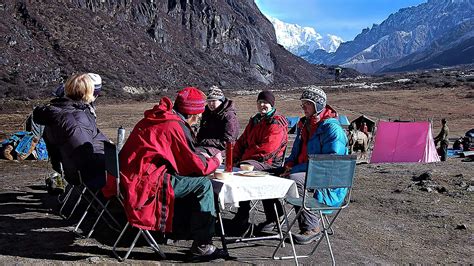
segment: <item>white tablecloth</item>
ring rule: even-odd
[[[235,174],[223,180],[216,179],[212,179],[213,190],[218,195],[221,209],[224,209],[224,204],[232,204],[237,207],[240,201],[256,200],[291,197],[298,197],[298,193],[296,185],[293,180],[283,178],[269,175],[257,177],[248,177]]]

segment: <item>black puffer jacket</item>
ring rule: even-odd
[[[203,146],[216,148],[220,150],[225,150],[226,142],[229,141],[234,141],[238,138],[239,132],[239,125],[233,101],[226,98],[224,101],[216,110],[212,111],[206,106],[205,110],[202,117],[199,131],[197,135],[197,146]]]
[[[101,188],[105,183],[105,163],[103,142],[108,140],[98,129],[92,107],[88,104],[79,101],[75,101],[65,98],[55,98],[47,105],[35,108],[33,115],[35,123],[45,125],[44,136],[54,169],[59,171],[59,162],[62,163],[66,178],[70,182],[74,184],[78,183],[79,171],[85,183],[93,188]]]

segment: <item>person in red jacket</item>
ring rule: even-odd
[[[248,164],[253,165],[255,170],[264,171],[271,171],[282,166],[285,151],[288,140],[288,133],[287,135],[288,123],[286,118],[278,113],[275,108],[275,97],[271,91],[263,91],[258,94],[257,101],[257,107],[258,113],[251,117],[243,133],[236,142],[233,153],[233,159],[236,166],[243,164]],[[274,203],[277,207],[278,216],[284,215],[280,202],[276,199],[262,200],[266,217],[266,221],[257,226],[257,230],[264,231],[269,228],[273,229],[276,217],[274,213]],[[244,231],[248,228],[248,222],[250,207],[250,201],[238,203],[240,206],[236,215],[232,221],[232,228],[236,233],[240,233]]]
[[[144,229],[171,233],[173,226],[186,224],[185,228],[179,227],[178,233],[183,233],[182,229],[191,230],[186,237],[194,240],[191,250],[194,259],[201,261],[206,261],[227,256],[224,252],[212,245],[216,213],[211,181],[206,176],[214,172],[222,162],[222,157],[219,152],[214,157],[205,156],[194,149],[191,126],[199,122],[200,117],[204,110],[206,102],[204,93],[195,87],[188,87],[178,92],[174,105],[168,97],[164,97],[150,110],[145,111],[145,117],[135,126],[120,153],[121,181],[125,196],[125,209],[128,220],[133,226]],[[176,212],[185,213],[187,217],[177,217]]]

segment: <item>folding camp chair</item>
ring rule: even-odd
[[[110,176],[116,177],[116,198],[123,207],[123,197],[120,190],[120,177],[118,151],[116,145],[112,143],[108,142],[104,142],[106,173]],[[117,251],[117,246],[130,225],[131,224],[127,221],[126,225],[123,228],[115,242],[112,250],[115,257],[121,262],[126,260],[132,251],[136,244],[141,234],[144,238],[152,249],[163,259],[167,258],[166,257],[159,247],[156,241],[148,230],[138,228],[138,232],[134,238],[124,257],[120,256]]]
[[[298,265],[298,258],[307,257],[313,255],[320,243],[325,237],[333,264],[335,266],[335,261],[329,237],[334,222],[342,210],[349,205],[357,156],[355,155],[310,155],[306,175],[304,190],[304,194],[302,198],[287,198],[286,202],[294,206],[300,207],[293,221],[290,224],[284,207],[287,227],[284,237],[277,246],[273,254],[273,259],[289,259],[293,258]],[[297,256],[291,230],[291,229],[301,215],[304,209],[318,214],[321,218],[321,229],[323,234],[309,254],[304,256]],[[347,188],[348,192],[342,204],[339,206],[332,207],[319,202],[313,197],[313,193],[309,194],[308,189],[320,190],[329,189],[334,189],[336,188]],[[288,237],[292,247],[293,256],[276,256],[277,252],[280,248]],[[327,216],[336,211],[331,220]]]
[[[88,204],[83,214],[75,226],[73,230],[74,234],[78,232],[80,226],[86,217],[92,207],[96,212],[100,212],[99,216],[87,235],[84,237],[89,238],[92,234],[98,221],[102,216],[104,212],[106,213],[108,218],[115,224],[111,225],[108,220],[104,220],[107,225],[114,230],[119,231],[117,228],[121,226],[119,224],[116,220],[112,215],[107,209],[107,203],[105,206],[102,202],[97,196],[99,191],[95,192],[86,186],[82,180],[81,174],[82,173],[78,172],[79,180],[77,185],[74,185],[68,182],[67,189],[64,193],[63,192],[64,196],[58,195],[58,201],[61,205],[59,211],[59,215],[66,219],[70,219],[74,214],[77,208],[84,199]],[[64,180],[64,173],[61,161],[58,164],[60,177]],[[65,212],[65,206],[73,204],[72,208],[66,216]],[[76,193],[78,196],[75,202],[70,203],[71,200],[74,200],[73,193]]]
[[[71,218],[75,212],[85,193],[85,189],[78,183],[75,185],[67,182],[64,193],[58,195],[57,199],[60,205],[59,210],[59,215],[67,220]],[[49,160],[52,166],[52,169],[58,173],[59,173],[60,177],[63,181],[66,180],[64,171],[62,163],[60,157],[55,158],[53,163],[53,157],[58,153],[48,149],[48,154],[50,155]],[[66,215],[66,207],[73,204],[72,208],[69,211]],[[78,196],[75,202],[71,203],[74,199],[73,195],[75,192]]]
[[[105,204],[98,197],[100,190],[95,192],[89,188],[82,182],[82,178],[80,178],[82,187],[83,187],[82,192],[78,201],[77,205],[83,197],[89,203],[83,214],[73,230],[74,233],[77,233],[82,223],[85,219],[89,212],[91,208],[99,215],[92,226],[87,235],[84,235],[85,238],[89,238],[94,231],[96,226],[101,218],[103,218],[103,213],[107,214],[107,219],[103,219],[105,223],[110,228],[115,231],[119,231],[120,224],[114,217],[107,208],[111,200],[107,200]],[[109,223],[108,218],[113,222],[113,226]],[[87,193],[90,196],[86,196]]]
[[[86,188],[79,184],[75,185],[68,182],[63,196],[59,195],[58,198],[58,202],[61,204],[59,210],[59,215],[65,219],[68,220],[73,216],[76,210],[83,198],[84,194],[86,194]],[[66,214],[66,207],[71,204],[69,201],[74,200],[73,193],[78,195],[75,202],[72,203],[73,205],[68,214]],[[64,173],[62,166],[62,163],[59,163],[60,170],[59,173],[62,179],[65,180]]]

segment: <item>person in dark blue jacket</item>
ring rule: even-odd
[[[300,98],[304,116],[299,121],[297,127],[297,135],[290,155],[285,161],[285,170],[282,176],[291,178],[296,182],[300,196],[303,196],[304,190],[304,186],[308,160],[308,154],[333,154],[344,155],[348,153],[347,146],[347,137],[337,118],[337,114],[335,110],[326,104],[327,98],[324,91],[315,87],[310,87],[303,92]],[[318,216],[307,211],[304,211],[299,220],[300,234],[296,234],[294,238],[296,243],[301,244],[307,244],[319,239],[321,233]],[[330,206],[337,206],[342,203],[347,193],[347,188],[337,188],[333,189],[316,191],[315,196],[319,202],[324,203]]]
[[[33,119],[37,123],[45,126],[43,137],[44,137],[54,170],[61,171],[59,163],[61,163],[64,171],[66,180],[71,183],[77,184],[80,176],[86,184],[93,189],[99,189],[105,185],[105,162],[103,141],[109,141],[98,128],[96,122],[94,110],[90,104],[94,101],[94,82],[89,74],[75,74],[66,81],[64,91],[65,95],[62,97],[55,98],[47,105],[35,108],[33,115]]]

